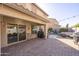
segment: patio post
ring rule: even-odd
[[[47,29],[48,31],[47,26],[45,23],[44,27],[45,39],[49,38],[48,37],[48,32]]]
[[[1,15],[0,17],[0,49],[1,47]]]

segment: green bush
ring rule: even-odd
[[[79,27],[79,23],[78,23],[73,26],[74,27]]]
[[[66,28],[60,28],[60,31],[58,32],[68,32],[68,29]]]
[[[49,27],[48,32],[53,32],[53,30],[54,29],[50,28]]]

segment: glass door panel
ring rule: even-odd
[[[26,26],[24,25],[19,25],[18,31],[19,35],[19,41],[27,39],[26,38]]]
[[[17,25],[12,24],[8,24],[7,27],[7,33],[8,43],[17,42],[18,40],[17,36],[18,34],[17,29]]]

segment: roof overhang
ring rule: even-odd
[[[22,6],[15,3],[4,3],[2,4],[12,8],[24,13],[35,18],[40,19],[40,20],[45,22],[48,23],[49,22],[48,18],[44,18],[36,14],[31,11],[30,11],[27,9],[26,9]]]

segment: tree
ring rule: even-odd
[[[69,28],[69,24],[67,24],[66,26],[67,30]]]
[[[79,23],[78,23],[73,26],[74,27],[79,27]]]
[[[48,32],[52,32],[53,30],[54,29],[50,28],[49,27]]]
[[[58,32],[68,32],[68,29],[66,28],[60,28],[60,31]]]

